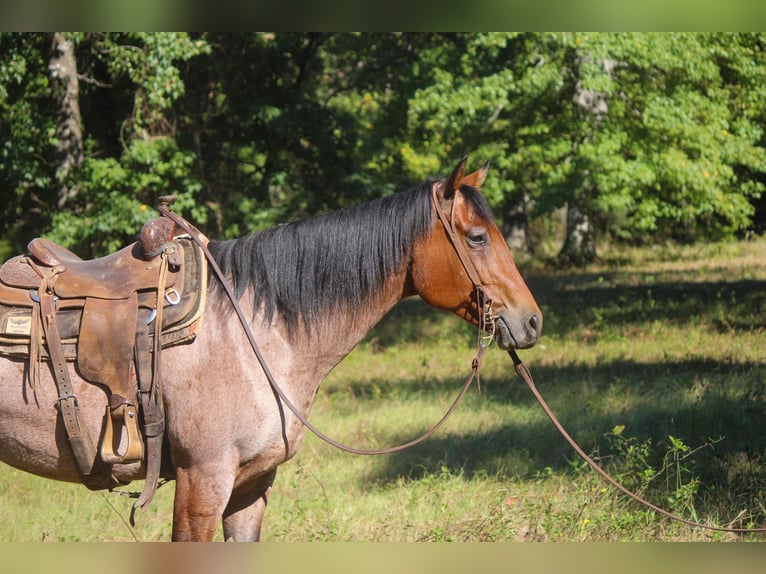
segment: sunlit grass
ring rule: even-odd
[[[747,242],[606,252],[599,264],[580,271],[550,269],[531,262],[524,271],[545,315],[544,335],[537,347],[520,353],[535,375],[539,388],[570,433],[616,475],[642,489],[657,504],[709,522],[746,526],[766,519],[766,415],[764,392],[766,385],[766,239]],[[299,454],[280,468],[263,530],[263,540],[494,541],[733,540],[741,537],[693,529],[661,518],[624,498],[583,465],[544,415],[502,351],[492,347],[483,364],[480,392],[474,388],[442,429],[427,442],[403,453],[373,457],[344,454],[309,434]],[[423,432],[442,415],[469,374],[475,333],[456,318],[432,311],[417,300],[408,300],[393,312],[324,382],[312,412],[312,421],[334,438],[357,447],[376,448],[401,443]],[[125,524],[133,500],[35,478],[0,466],[0,540],[165,540],[169,539],[173,484],[163,486],[148,513],[140,513],[134,531]]]

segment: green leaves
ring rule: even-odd
[[[127,211],[154,204],[159,194],[178,193],[179,206],[212,236],[231,236],[384,195],[445,172],[463,155],[492,164],[484,191],[506,231],[519,217],[535,228],[555,231],[561,207],[575,206],[598,236],[640,244],[666,239],[693,241],[739,234],[752,228],[756,205],[766,181],[765,127],[766,123],[766,36],[753,33],[449,33],[351,34],[255,33],[251,34],[121,33],[67,33],[76,46],[85,161],[67,184],[72,193],[62,214],[56,210],[55,151],[56,118],[49,87],[49,34],[0,34],[0,183],[11,199],[0,208],[3,232],[21,247],[33,234],[53,234],[94,254],[122,238],[137,216]],[[117,232],[108,240],[99,225],[75,223],[82,217],[104,218]],[[539,231],[527,236],[546,243]]]
[[[204,54],[210,54],[210,46],[202,39],[191,39],[187,33],[125,33],[127,34],[105,35],[97,44],[96,50],[101,54],[107,56],[106,63],[111,76],[115,78],[126,76],[135,85],[135,121],[141,125],[161,120],[164,112],[171,108],[174,102],[184,94],[185,87],[178,64]]]
[[[204,224],[208,212],[198,209],[195,196],[202,187],[195,175],[195,153],[179,146],[172,108],[186,91],[178,64],[210,51],[204,40],[193,40],[186,34],[164,33],[160,34],[104,34],[78,37],[81,60],[89,65],[82,77],[107,73],[110,81],[92,79],[102,89],[113,89],[127,80],[131,84],[132,105],[125,108],[127,115],[109,118],[119,124],[118,141],[105,141],[103,127],[92,113],[84,118],[86,146],[90,152],[72,179],[76,190],[64,211],[49,212],[50,222],[46,235],[85,256],[103,255],[133,240],[142,224],[156,213],[157,197],[176,193],[179,197],[177,209],[191,211],[198,222]],[[100,93],[83,83],[81,106],[87,110],[102,103]],[[118,151],[112,154],[104,153],[109,149]]]
[[[143,223],[158,214],[155,208],[161,195],[178,195],[174,209],[202,224],[206,221],[207,212],[196,207],[195,196],[201,186],[192,173],[194,156],[187,151],[179,150],[172,139],[163,138],[151,141],[135,140],[120,158],[87,158],[80,172],[78,198],[87,198],[88,202],[77,210],[59,211],[53,214],[49,237],[69,247],[77,253],[100,255],[108,253],[134,240]]]

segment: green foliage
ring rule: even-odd
[[[16,235],[33,235],[40,232],[50,211],[47,206],[56,195],[51,189],[52,183],[52,173],[49,167],[55,147],[54,135],[55,125],[50,113],[51,102],[49,85],[44,55],[49,46],[44,36],[0,33],[0,95],[0,184],[3,200],[0,210],[0,228],[6,239],[17,247]]]
[[[173,208],[194,220],[205,222],[206,212],[195,208],[194,195],[201,187],[192,174],[193,154],[177,149],[173,140],[163,138],[154,140],[135,140],[119,159],[112,158],[102,159],[88,158],[81,167],[82,181],[77,198],[87,200],[87,204],[78,212],[62,211],[53,214],[50,238],[67,246],[76,252],[103,256],[134,240],[143,223],[158,214],[154,209],[160,196],[177,194],[179,199]]]
[[[184,94],[184,84],[177,64],[203,54],[210,53],[210,46],[202,39],[191,39],[187,33],[131,33],[113,36],[104,36],[100,50],[109,50],[108,67],[112,77],[127,76],[137,88],[136,95],[137,123],[146,123],[162,119],[154,114],[170,109],[175,101]],[[144,117],[141,110],[145,107],[149,110],[148,116]]]
[[[92,151],[82,164],[73,180],[78,192],[66,210],[52,213],[49,236],[80,253],[93,256],[108,253],[133,240],[141,225],[156,213],[153,209],[159,196],[177,194],[180,198],[175,208],[204,225],[207,212],[199,208],[195,198],[202,186],[195,174],[195,154],[191,150],[179,148],[172,122],[172,106],[185,92],[179,64],[210,51],[208,45],[201,39],[194,40],[184,33],[132,33],[98,35],[79,39],[81,45],[90,44],[96,58],[104,60],[105,69],[114,84],[128,80],[133,86],[133,100],[129,116],[113,119],[121,122],[119,134],[120,154],[101,158],[99,133],[91,133],[85,145]],[[94,63],[93,71],[101,69]]]
[[[764,171],[766,156],[760,144],[761,128],[735,112],[739,107],[738,98],[722,75],[726,60],[709,57],[725,42],[729,45],[731,37],[679,34],[624,35],[614,45],[613,56],[618,63],[613,73],[618,90],[628,81],[633,88],[628,96],[621,95],[609,123],[626,134],[615,146],[620,159],[636,166],[627,174],[642,176],[626,194],[623,190],[632,180],[619,175],[626,172],[613,164],[597,175],[597,190],[608,199],[601,202],[603,208],[614,208],[613,213],[625,218],[617,232],[619,236],[639,239],[649,233],[685,239],[727,236],[750,226],[754,209],[749,199],[760,195],[763,185],[753,179],[753,175]],[[612,194],[624,198],[622,205],[609,201]],[[646,51],[658,55],[650,60]]]
[[[527,193],[537,213],[545,214],[568,202],[576,203],[614,237],[641,242],[662,236],[685,240],[729,236],[752,225],[753,201],[764,189],[757,175],[766,172],[766,154],[762,146],[763,119],[748,111],[754,93],[742,89],[764,70],[762,39],[751,35],[667,34],[578,34],[470,35],[464,60],[475,58],[481,65],[439,69],[433,84],[413,95],[408,118],[413,141],[420,143],[410,155],[435,156],[443,163],[455,147],[489,158],[502,177],[489,180],[488,193],[496,205],[519,191]]]
[[[606,435],[609,444],[615,455],[609,459],[608,468],[618,482],[642,497],[667,502],[666,508],[672,512],[695,521],[699,520],[695,507],[695,498],[701,485],[700,480],[696,474],[694,456],[699,450],[713,445],[712,441],[694,449],[678,438],[668,434],[667,441],[668,445],[662,454],[653,449],[651,438],[641,441],[624,433],[625,425],[619,425]]]
[[[689,242],[735,236],[760,227],[766,178],[766,86],[766,37],[761,33],[568,33],[67,33],[76,46],[85,158],[66,183],[76,192],[59,211],[55,160],[57,115],[49,83],[50,34],[0,34],[0,184],[9,194],[0,211],[4,237],[19,247],[34,235],[48,234],[95,255],[135,233],[128,228],[145,217],[140,205],[154,205],[157,194],[179,193],[179,207],[211,236],[229,237],[391,193],[447,171],[466,153],[476,162],[490,160],[491,172],[484,189],[501,223],[508,224],[521,212],[537,231],[530,236],[537,245],[550,243],[557,211],[571,204],[590,219],[599,238],[638,244],[668,239]],[[93,217],[105,224],[89,226]]]

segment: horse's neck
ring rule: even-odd
[[[404,281],[403,275],[397,275],[389,280],[386,286],[354,308],[325,318],[309,333],[299,336],[293,345],[295,351],[311,361],[316,369],[316,376],[321,379],[331,371],[369,332],[406,294],[403,287]]]

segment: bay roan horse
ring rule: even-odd
[[[430,304],[476,324],[479,320],[475,288],[452,242],[457,239],[476,272],[487,297],[491,299],[496,338],[500,348],[528,348],[537,342],[542,326],[542,314],[515,265],[510,252],[479,190],[487,175],[487,167],[466,175],[464,159],[447,179],[429,181],[413,189],[303,221],[295,222],[237,239],[210,242],[209,249],[233,285],[269,369],[289,400],[307,416],[322,380],[402,298],[417,295]],[[163,475],[176,481],[172,538],[177,541],[212,539],[222,519],[225,540],[258,540],[268,497],[279,465],[296,454],[306,429],[288,409],[280,407],[218,280],[212,275],[204,315],[195,342],[167,348],[162,353],[162,380],[166,422]],[[25,361],[0,357],[0,459],[11,466],[51,479],[81,482],[55,402],[58,394],[49,368],[40,369],[40,381],[32,394],[25,379]],[[92,436],[99,436],[106,400],[104,390],[81,379],[72,363],[68,366],[83,421]],[[113,465],[112,474],[124,483],[145,478],[144,464],[135,462]],[[448,235],[435,207],[437,201],[448,216],[455,232]]]

